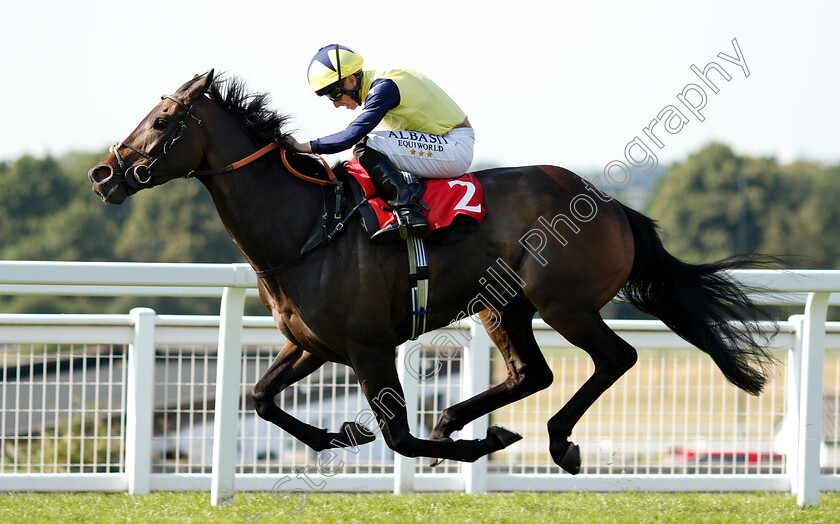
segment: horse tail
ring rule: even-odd
[[[658,318],[682,338],[709,354],[726,378],[736,386],[753,395],[760,393],[767,379],[767,368],[774,360],[765,347],[775,333],[769,334],[760,329],[757,319],[767,318],[766,314],[743,292],[726,272],[730,270],[751,267],[768,267],[778,260],[762,254],[740,255],[709,264],[692,264],[681,261],[666,251],[659,237],[655,221],[623,205],[634,238],[635,256],[629,279],[622,288],[622,295],[635,307]]]

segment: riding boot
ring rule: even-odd
[[[382,244],[392,242],[401,236],[400,227],[410,235],[421,236],[428,230],[428,225],[416,201],[418,184],[408,184],[398,169],[389,160],[385,159],[366,170],[378,193],[387,203],[393,207],[397,220],[381,229],[371,237],[372,242]]]

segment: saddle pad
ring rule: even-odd
[[[474,219],[480,224],[486,213],[483,203],[483,190],[477,178],[473,174],[469,173],[457,178],[443,179],[423,179],[427,187],[422,198],[429,208],[428,210],[421,206],[421,210],[425,216],[429,226],[429,230],[424,237],[428,236],[432,231],[449,226],[458,215],[464,215]],[[366,198],[375,195],[376,191],[367,173],[358,161],[354,160],[346,163],[346,170],[360,183]],[[380,228],[393,222],[395,218],[389,205],[380,197],[376,196],[369,201],[379,222]]]

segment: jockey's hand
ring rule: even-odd
[[[289,137],[291,142],[292,146],[296,151],[306,153],[312,153],[311,144],[310,142],[300,143],[293,137]]]

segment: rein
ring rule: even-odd
[[[340,188],[343,184],[338,180],[325,160],[319,154],[311,153],[321,161],[330,180],[325,180],[319,179],[302,174],[293,168],[288,162],[285,148],[281,152],[281,157],[284,165],[291,174],[300,179],[305,181],[325,186],[328,185],[333,185]]]

